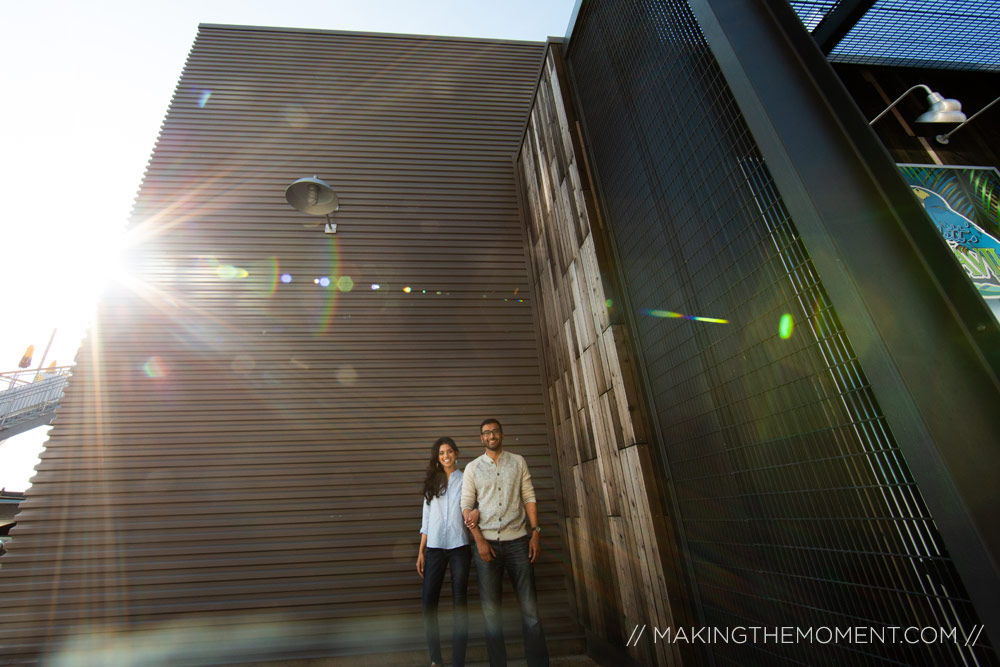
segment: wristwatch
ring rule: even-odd
[[[539,534],[543,531],[542,530],[540,526],[536,525],[531,528],[531,529],[534,533]]]

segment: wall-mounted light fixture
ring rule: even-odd
[[[945,134],[939,135],[935,137],[938,142],[942,144],[949,144],[950,136],[969,123],[1000,100],[1000,97],[998,97],[970,117],[955,128]]]
[[[331,219],[330,214],[339,209],[339,199],[331,186],[315,176],[300,178],[289,185],[285,191],[285,197],[289,204],[296,209],[309,215],[322,215],[326,217],[325,233],[336,233],[337,225]]]
[[[962,123],[966,121],[966,116],[961,110],[961,104],[958,100],[945,98],[940,94],[932,90],[924,84],[916,84],[901,95],[884,110],[868,123],[872,125],[879,120],[906,96],[915,90],[922,89],[927,92],[927,101],[929,105],[929,109],[915,119],[915,123]]]

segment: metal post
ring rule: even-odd
[[[39,379],[41,373],[44,367],[44,364],[52,343],[57,330],[58,329],[54,328],[50,336],[50,338],[41,358],[35,378],[33,378],[33,381]]]

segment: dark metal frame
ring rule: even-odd
[[[829,54],[860,20],[875,3],[875,0],[841,0],[833,10],[827,14],[813,30],[812,35],[819,47],[825,54]]]
[[[1000,506],[995,489],[995,471],[1000,469],[1000,411],[1000,327],[905,184],[884,146],[878,140],[819,49],[785,1],[777,0],[749,3],[738,0],[691,0],[690,5],[726,78],[847,329],[859,343],[859,356],[888,420],[994,646],[1000,645],[1000,527],[995,519]]]

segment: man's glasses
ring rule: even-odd
[[[490,430],[485,430],[481,431],[481,435],[485,437],[489,437],[491,435],[499,435],[503,432],[499,429],[494,429]]]

